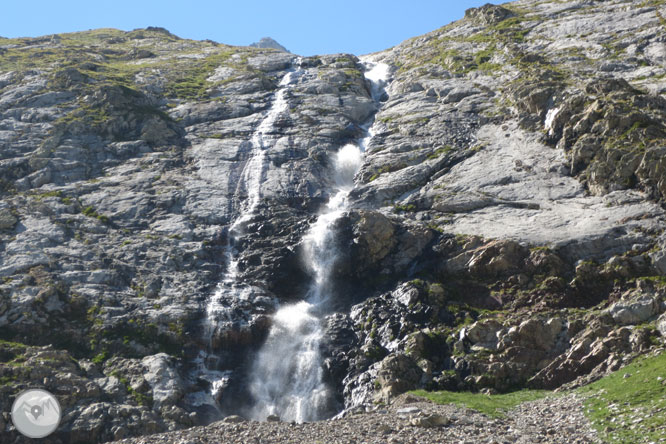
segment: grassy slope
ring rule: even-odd
[[[605,441],[616,444],[654,443],[666,442],[666,352],[662,352],[656,356],[639,359],[620,370],[577,391],[590,397],[585,402],[586,414]]]
[[[111,29],[100,29],[89,31],[56,35],[52,41],[49,37],[9,39],[0,37],[0,72],[14,71],[20,74],[35,68],[54,72],[68,68],[75,68],[87,76],[97,85],[108,84],[136,88],[136,75],[159,76],[164,80],[165,97],[199,101],[208,99],[207,90],[214,84],[207,80],[217,67],[226,66],[237,69],[239,74],[263,74],[251,71],[246,62],[250,56],[275,50],[246,47],[234,47],[213,42],[181,39],[163,30],[143,29],[127,32]],[[145,55],[137,59],[137,51],[145,51]],[[235,54],[240,57],[232,59]]]
[[[576,390],[578,394],[585,396],[585,413],[605,441],[614,444],[661,443],[666,442],[666,352],[662,351],[658,355],[639,359],[618,371],[591,384]],[[515,392],[490,396],[478,393],[441,391],[437,392],[428,392],[421,390],[412,393],[440,404],[452,403],[473,409],[492,417],[501,416],[507,411],[523,402],[539,399],[553,393],[546,391],[523,390]]]
[[[533,390],[522,390],[509,393],[494,395],[488,395],[480,393],[440,391],[436,392],[428,392],[421,390],[411,392],[418,396],[424,397],[438,404],[454,404],[467,407],[478,411],[492,417],[499,417],[512,408],[524,402],[539,399],[552,392]]]

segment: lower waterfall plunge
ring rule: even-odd
[[[337,257],[334,244],[335,240],[332,226],[347,208],[347,196],[353,187],[353,177],[362,164],[362,155],[359,147],[347,144],[335,155],[334,166],[337,192],[330,200],[324,211],[310,229],[304,239],[305,259],[311,270],[313,281],[306,300],[295,304],[281,307],[273,317],[273,323],[266,342],[259,353],[251,371],[249,390],[254,399],[254,406],[251,413],[255,419],[265,419],[268,415],[275,414],[285,420],[301,422],[318,419],[327,414],[333,394],[323,381],[319,349],[323,333],[319,312],[325,308],[329,294],[329,278]]]
[[[305,301],[281,307],[273,316],[271,329],[265,343],[259,351],[250,371],[248,388],[254,402],[249,416],[262,421],[270,415],[278,415],[282,420],[300,422],[317,420],[335,413],[332,409],[334,393],[324,382],[320,352],[323,330],[320,317],[326,310],[331,293],[331,273],[338,256],[335,245],[334,223],[349,209],[347,197],[354,186],[354,177],[363,163],[363,152],[373,134],[371,128],[358,145],[347,144],[338,151],[333,160],[334,193],[324,209],[303,239],[306,262],[311,271],[312,283]],[[388,67],[383,64],[370,64],[374,68],[366,72],[366,78],[371,81],[373,99],[378,100],[387,77]]]

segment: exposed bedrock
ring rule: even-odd
[[[323,316],[322,377],[345,408],[385,401],[413,388],[500,391],[526,387],[554,389],[584,384],[663,344],[666,306],[665,164],[666,60],[663,1],[522,1],[470,10],[461,20],[368,57],[390,67],[385,93],[374,99],[360,58],[345,54],[303,57],[267,48],[240,47],[181,39],[158,27],[129,32],[102,30],[32,39],[0,39],[0,409],[9,411],[14,395],[26,387],[42,387],[58,395],[64,412],[62,427],[50,442],[99,442],[202,424],[234,412],[247,394],[247,370],[271,329],[271,317],[280,307],[303,300],[313,279],[304,257],[303,239],[334,191],[333,156],[343,145],[360,142],[373,121],[372,134],[345,211],[333,228],[338,259],[331,270],[334,301]],[[195,377],[203,350],[216,378]],[[219,294],[214,326],[207,325],[207,303]],[[0,441],[13,441],[17,436],[0,417]]]

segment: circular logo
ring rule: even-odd
[[[41,438],[49,435],[58,427],[61,417],[61,410],[58,402],[54,395],[47,391],[39,389],[30,389],[20,393],[12,405],[11,415],[13,424],[20,433],[29,438]]]

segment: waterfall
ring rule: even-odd
[[[334,184],[333,194],[325,207],[303,238],[305,261],[311,270],[312,282],[305,301],[283,306],[273,316],[271,329],[265,343],[259,351],[251,369],[248,388],[254,402],[249,415],[255,419],[264,420],[270,415],[277,415],[283,420],[301,422],[317,420],[335,413],[332,409],[334,394],[324,381],[320,351],[324,331],[321,317],[326,311],[331,294],[331,281],[332,270],[338,258],[334,227],[336,221],[349,209],[348,196],[354,185],[354,177],[363,163],[363,153],[373,134],[370,121],[366,126],[366,136],[356,144],[347,144],[336,153],[332,161]],[[388,65],[365,62],[366,66],[372,68],[364,73],[371,84],[373,99],[378,100],[382,92],[388,73]]]
[[[274,138],[270,134],[274,129],[274,125],[279,116],[288,110],[286,95],[295,77],[295,71],[288,71],[279,82],[278,91],[270,109],[253,134],[250,141],[252,147],[251,156],[245,164],[235,195],[239,194],[238,188],[245,186],[246,198],[240,202],[245,205],[238,210],[238,216],[231,225],[228,232],[228,238],[225,250],[227,269],[222,281],[213,297],[209,300],[206,309],[205,333],[210,345],[215,329],[219,327],[220,319],[231,321],[225,305],[221,303],[224,294],[229,288],[238,293],[237,298],[246,299],[251,289],[246,286],[238,286],[238,262],[234,245],[243,232],[245,223],[254,215],[261,198],[261,184],[263,180],[266,161],[266,152]],[[297,64],[301,63],[299,58]]]
[[[245,225],[253,216],[261,199],[261,185],[264,179],[266,164],[266,151],[275,143],[276,138],[273,134],[276,122],[280,115],[288,111],[287,94],[302,72],[299,57],[293,67],[281,78],[274,100],[266,114],[257,127],[250,140],[249,156],[244,165],[234,196],[239,205],[236,210],[237,216],[228,229],[227,244],[225,248],[226,270],[214,294],[206,301],[205,316],[202,322],[203,339],[207,346],[207,350],[201,350],[195,361],[194,379],[206,381],[210,388],[206,391],[202,391],[188,394],[187,402],[194,406],[208,405],[219,411],[217,402],[228,382],[231,372],[218,370],[223,359],[215,351],[214,337],[217,331],[229,329],[240,320],[235,318],[230,301],[251,303],[256,289],[239,281],[237,252],[234,246],[244,233]]]
[[[247,221],[254,213],[260,201],[261,193],[261,184],[263,180],[266,158],[266,150],[269,146],[270,138],[269,134],[273,131],[275,122],[280,115],[288,110],[288,103],[286,97],[289,86],[297,76],[294,71],[289,71],[282,79],[279,84],[279,88],[274,101],[266,116],[262,121],[253,135],[251,139],[254,154],[246,164],[243,170],[239,184],[245,184],[247,191],[246,208],[240,212],[241,216],[233,223],[230,231],[237,235],[236,231],[240,229],[243,223]],[[300,59],[296,62],[300,65]]]

